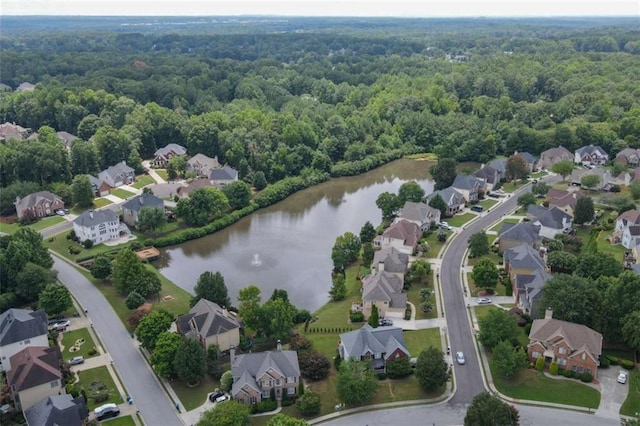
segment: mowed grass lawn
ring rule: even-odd
[[[148,185],[155,184],[156,182],[151,176],[147,175],[136,176],[136,182],[130,186],[134,187],[132,188],[141,189]]]
[[[429,251],[427,254],[427,258],[437,258],[439,253],[441,249],[446,243],[452,233],[452,231],[441,229],[435,229],[437,230],[430,231],[428,235],[425,238],[425,239],[429,246]],[[441,243],[438,239],[438,234],[443,231],[447,236],[447,240]]]
[[[178,380],[171,381],[171,386],[180,400],[182,407],[181,409],[189,411],[198,407],[205,403],[209,393],[213,392],[216,388],[220,388],[220,382],[212,378],[209,374],[205,374],[204,378],[200,380],[199,386],[190,387]]]
[[[91,337],[87,328],[83,328],[72,331],[67,331],[62,333],[62,356],[64,361],[67,361],[72,358],[78,356],[82,356],[86,359],[90,357],[87,353],[96,346],[92,338]],[[77,351],[71,352],[70,350],[78,340],[84,340],[84,343],[80,344]],[[94,356],[98,356],[97,352]]]
[[[163,180],[167,181],[168,179],[168,171],[167,173],[166,169],[156,169],[155,171]]]
[[[449,225],[453,227],[460,227],[464,225],[471,220],[476,217],[476,215],[472,213],[464,213],[462,214],[458,214],[446,220]]]
[[[106,206],[112,204],[112,203],[113,202],[106,198],[95,198],[93,202],[94,207],[98,208]]]
[[[90,411],[96,408],[96,407],[105,403],[112,403],[119,404],[123,403],[123,399],[118,390],[106,366],[102,366],[96,368],[80,371],[78,373],[80,383],[87,393],[88,397],[87,407]],[[91,397],[90,387],[93,382],[103,382],[108,389],[109,398],[105,401],[97,403]]]
[[[121,188],[115,188],[110,190],[110,193],[115,196],[124,199],[126,199],[135,195],[135,193],[125,190]]]
[[[66,221],[62,216],[53,216],[45,218],[39,220],[35,223],[28,226],[37,232],[39,232],[44,229],[49,227]]]
[[[136,424],[134,420],[131,415],[128,416],[118,417],[107,420],[104,420],[100,423],[110,426],[135,426]]]
[[[519,223],[520,219],[510,218],[506,218],[508,219],[504,219],[489,229],[491,231],[498,232],[501,230],[504,223],[510,223],[515,224]]]
[[[432,346],[442,351],[442,346],[439,327],[425,329],[412,331],[404,331],[405,344],[410,353],[412,358],[417,358],[421,352],[431,346]]]
[[[66,231],[44,240],[44,244],[47,249],[50,249],[71,260],[75,261],[80,258],[84,258],[90,256],[96,256],[96,255],[111,251],[117,251],[131,244],[129,242],[114,246],[108,246],[104,244],[99,244],[89,249],[86,249],[80,244],[67,239],[66,238],[70,231]],[[74,247],[80,249],[79,254],[69,254],[69,247]]]
[[[489,198],[481,201],[478,204],[482,206],[485,210],[489,210],[489,209],[497,204],[498,204],[499,201],[495,199],[491,199]]]
[[[407,297],[409,302],[413,303],[416,309],[416,313],[415,320],[426,319],[432,319],[438,317],[438,308],[436,305],[436,300],[432,285],[425,286],[415,283],[417,284],[413,284],[407,293]],[[424,301],[420,295],[421,289],[427,287],[431,289],[432,293],[428,300],[433,306],[433,310],[428,313],[422,312],[421,305]],[[432,282],[431,273],[427,278],[428,282],[430,283]]]
[[[635,416],[640,410],[640,369],[636,369],[630,372],[629,385],[629,389],[627,397],[620,410],[620,414],[630,416]]]

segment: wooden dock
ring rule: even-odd
[[[135,252],[140,259],[144,261],[149,261],[157,259],[160,255],[160,254],[159,250],[154,247],[146,247],[136,251]]]

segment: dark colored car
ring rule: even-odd
[[[212,402],[216,402],[216,399],[222,396],[224,396],[224,392],[220,391],[213,391],[209,396],[209,400]]]

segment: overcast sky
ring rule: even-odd
[[[0,0],[0,15],[106,15],[173,16],[178,15],[201,16],[226,15],[279,15],[302,16],[381,16],[416,17],[497,16],[640,16],[640,0],[614,0],[610,1],[576,0],[434,0],[341,0],[229,0],[225,1],[217,0],[75,0]]]

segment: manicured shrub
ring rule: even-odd
[[[87,352],[88,356],[93,356],[97,354],[97,350],[95,347],[91,349]]]
[[[600,359],[600,368],[607,368],[610,366],[610,362],[608,358],[605,356]]]
[[[580,379],[582,382],[589,383],[593,381],[593,377],[591,374],[587,373],[583,373],[581,374],[580,375]]]
[[[531,330],[532,324],[533,323],[528,323],[524,326],[524,330],[527,336],[529,335]]]
[[[352,323],[355,323],[364,322],[365,317],[364,316],[363,312],[351,312],[349,316]]]
[[[405,357],[402,358],[395,359],[393,360],[389,360],[386,365],[386,371],[389,378],[395,379],[405,377],[413,373],[409,358]]]
[[[89,249],[92,248],[94,243],[93,242],[91,239],[86,239],[83,243],[83,245],[85,249]]]
[[[575,375],[573,371],[568,369],[565,369],[563,375],[568,378],[573,378]]]
[[[557,363],[554,361],[552,361],[549,368],[549,371],[551,375],[558,375],[559,368]]]
[[[263,400],[260,402],[256,404],[251,405],[250,410],[252,414],[268,412],[275,410],[277,407],[277,401],[273,401],[269,399],[267,400]]]
[[[610,365],[618,365],[619,363],[618,358],[616,356],[608,355],[605,357],[610,361]]]
[[[296,400],[296,406],[304,416],[311,416],[316,415],[320,412],[321,406],[320,396],[310,391],[307,391]]]
[[[387,373],[378,373],[377,375],[377,379],[379,380],[383,380],[387,379]]]
[[[634,364],[633,361],[628,360],[624,359],[619,359],[619,362],[620,366],[628,370],[632,370],[634,368]]]
[[[541,356],[537,358],[535,365],[536,370],[541,371],[545,370],[544,369],[545,362],[545,358],[542,356]]]

